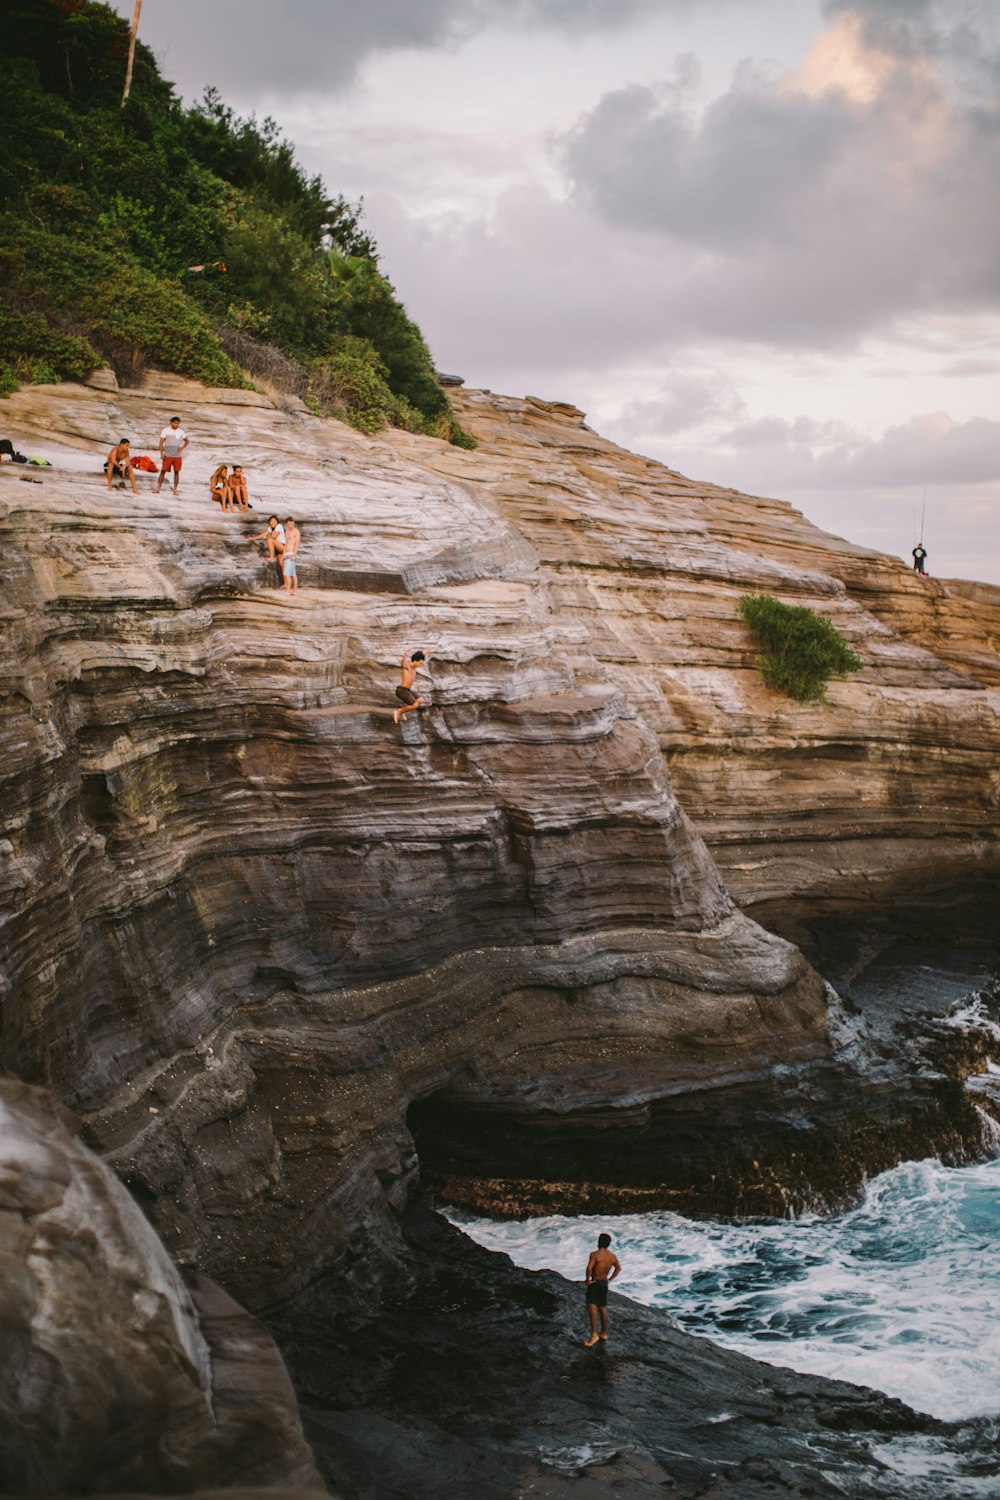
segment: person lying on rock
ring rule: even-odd
[[[229,480],[229,493],[231,500],[235,501],[241,510],[246,510],[254,508],[249,502],[247,484],[243,469],[240,465],[235,465]]]
[[[269,517],[267,529],[263,532],[253,535],[249,540],[253,543],[264,540],[267,544],[269,561],[276,564],[280,578],[283,579],[282,563],[286,540],[285,528],[273,514]]]
[[[130,482],[133,492],[137,492],[133,473],[131,468],[129,439],[120,439],[117,445],[113,446],[109,452],[106,463],[107,481],[107,489],[111,491],[113,479],[116,475]]]
[[[287,517],[285,524],[285,543],[282,561],[282,569],[285,592],[292,594],[297,594],[297,554],[301,537],[300,531],[292,517]]]
[[[607,1341],[607,1303],[609,1282],[615,1279],[622,1270],[617,1257],[609,1249],[611,1238],[609,1234],[601,1233],[598,1239],[598,1248],[590,1253],[586,1270],[586,1299],[590,1325],[590,1336],[585,1342],[585,1347],[592,1347],[599,1341]],[[598,1310],[600,1314],[601,1330],[598,1334]]]
[[[404,715],[424,705],[424,698],[414,691],[413,685],[416,674],[423,667],[426,671],[426,664],[430,659],[430,655],[422,650],[418,650],[411,653],[405,654],[401,660],[402,683],[394,691],[402,706],[393,711],[394,723],[398,724]]]
[[[220,503],[223,511],[232,510],[232,506],[229,493],[228,474],[228,464],[220,464],[212,475],[210,481],[210,498]]]

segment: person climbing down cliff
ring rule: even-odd
[[[431,654],[418,650],[404,655],[401,661],[402,680],[394,692],[402,706],[393,711],[394,724],[398,724],[404,715],[424,705],[424,698],[413,690],[413,683],[418,670],[425,669]]]
[[[923,543],[919,543],[912,551],[914,572],[920,575],[926,575],[925,562],[927,553],[922,544]]]
[[[612,1239],[608,1233],[601,1233],[598,1238],[598,1248],[590,1253],[586,1270],[586,1299],[590,1325],[590,1336],[585,1342],[585,1347],[592,1347],[599,1341],[607,1341],[607,1300],[609,1283],[621,1273],[621,1264],[609,1248]],[[600,1314],[601,1330],[598,1334],[598,1310]]]

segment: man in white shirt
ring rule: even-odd
[[[159,451],[161,458],[161,471],[155,491],[160,492],[165,475],[169,472],[173,472],[173,494],[177,493],[182,463],[181,454],[189,444],[189,440],[181,426],[179,416],[174,416],[160,434]]]

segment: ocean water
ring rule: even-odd
[[[1000,1413],[1000,1159],[967,1168],[946,1168],[935,1159],[905,1164],[873,1179],[860,1206],[834,1217],[758,1223],[695,1220],[667,1212],[611,1217],[546,1218],[514,1222],[485,1220],[450,1210],[450,1219],[484,1246],[506,1252],[520,1267],[552,1269],[579,1282],[599,1231],[608,1230],[624,1270],[615,1288],[637,1301],[665,1309],[681,1328],[774,1364],[872,1387],[902,1399],[916,1410],[949,1420]]]

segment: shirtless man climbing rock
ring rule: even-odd
[[[424,702],[423,697],[412,689],[416,673],[430,661],[430,655],[422,650],[418,650],[403,656],[401,662],[402,682],[396,689],[396,696],[402,705],[393,712],[394,723],[398,724],[404,715],[422,706]]]
[[[607,1341],[607,1303],[609,1283],[621,1273],[621,1267],[617,1257],[609,1249],[611,1238],[609,1234],[601,1233],[598,1239],[598,1248],[590,1253],[586,1270],[586,1298],[590,1324],[590,1336],[585,1342],[585,1347],[592,1347],[599,1341]],[[601,1330],[598,1334],[598,1309],[600,1313]]]

